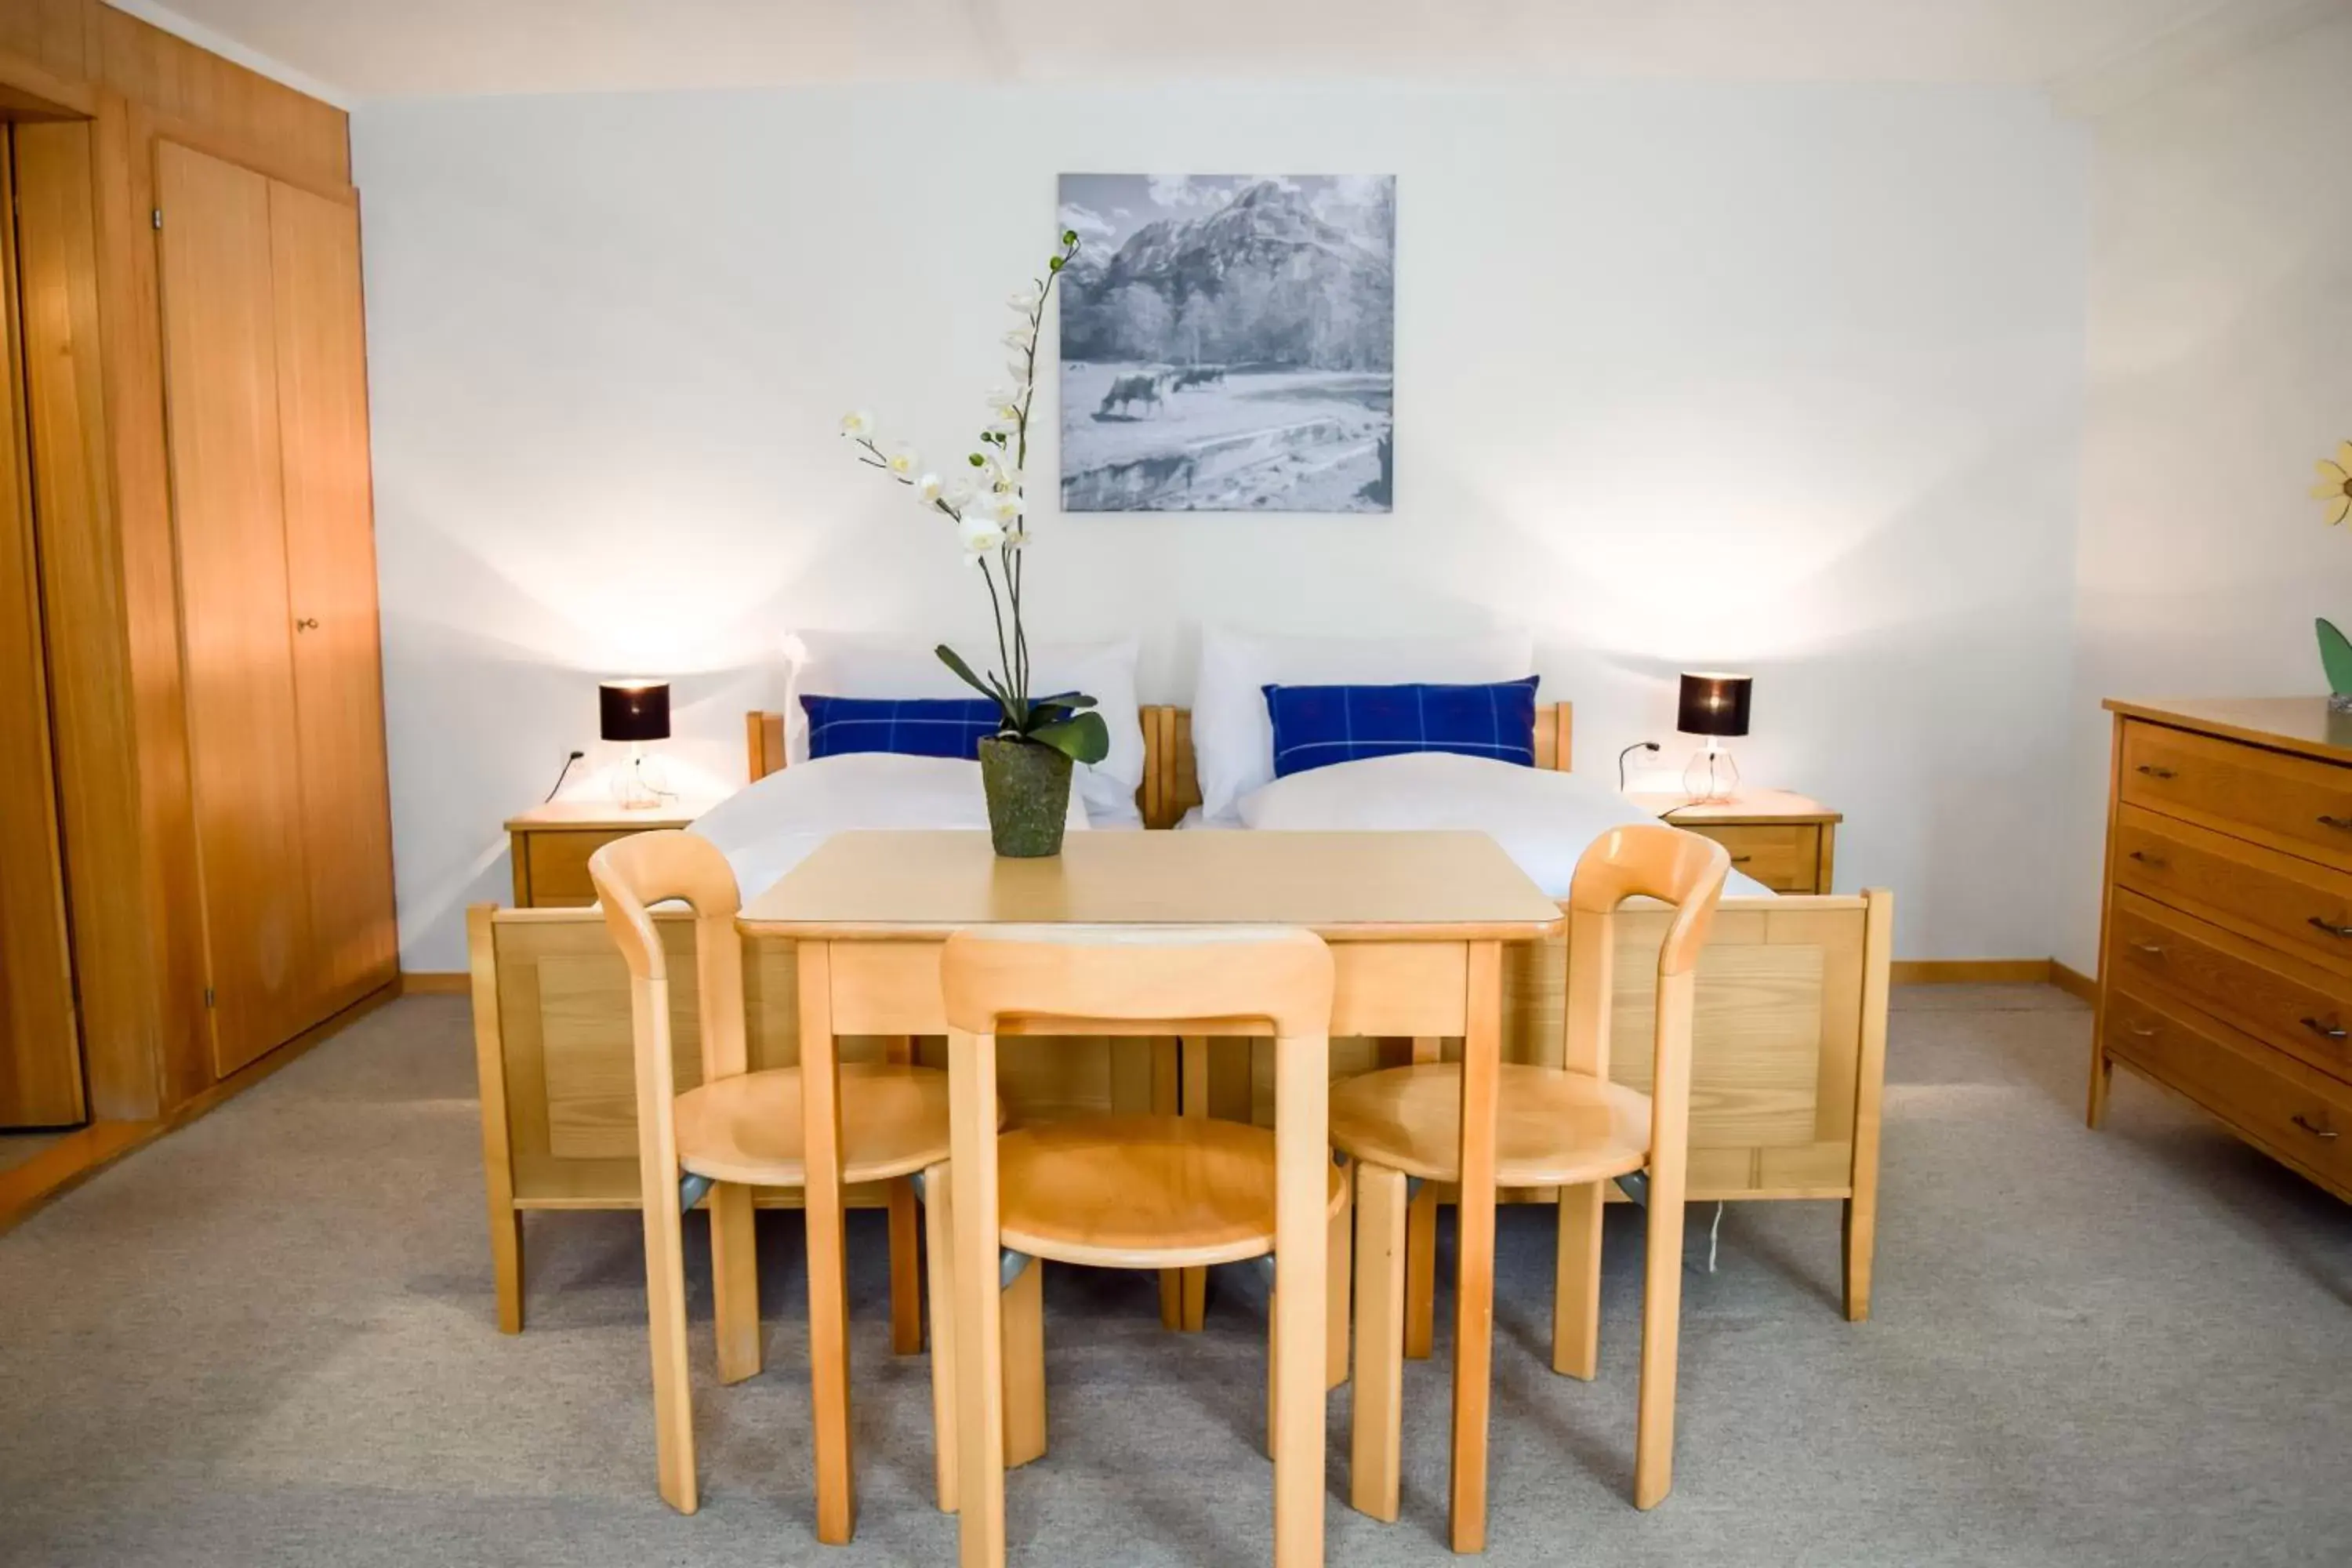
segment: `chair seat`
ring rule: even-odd
[[[1500,1068],[1496,1181],[1506,1186],[1582,1184],[1638,1171],[1647,1163],[1652,1112],[1650,1097],[1587,1074],[1508,1063]],[[1429,1063],[1382,1070],[1335,1083],[1330,1102],[1330,1135],[1334,1145],[1350,1156],[1423,1180],[1458,1181],[1461,1068],[1457,1063]]]
[[[1036,1257],[1094,1267],[1173,1268],[1231,1262],[1271,1252],[1276,1236],[1276,1143],[1273,1131],[1214,1119],[1133,1115],[1087,1117],[1015,1131],[999,1139],[1000,1233],[1003,1246]],[[1345,1197],[1342,1173],[1330,1169],[1328,1213],[1337,1214]]]
[[[674,1116],[680,1167],[720,1182],[795,1188],[805,1184],[801,1071],[796,1068],[758,1071],[696,1087],[676,1099]],[[949,1157],[948,1083],[944,1070],[899,1064],[844,1063],[839,1066],[844,1178],[848,1184],[885,1180],[920,1171]]]

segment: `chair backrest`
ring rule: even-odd
[[[1132,1033],[1123,1026],[1151,1024],[1157,1032],[1270,1033],[1278,1039],[1328,1037],[1333,990],[1333,962],[1324,941],[1310,932],[1286,928],[1043,926],[971,927],[948,938],[942,955],[940,984],[950,1027],[971,1036],[1028,1031],[1078,1035]]]
[[[651,910],[658,903],[682,900],[694,914],[698,987],[697,1010],[704,1082],[748,1071],[743,996],[742,942],[734,922],[741,900],[734,877],[722,854],[708,840],[687,831],[660,829],[605,844],[592,856],[588,866],[605,923],[631,973],[635,1046],[640,1069],[640,1116],[646,1115],[649,1083],[663,1086],[657,1100],[667,1108],[672,1048],[667,955]],[[656,1062],[661,1067],[658,1077],[647,1077]]]
[[[1576,1070],[1608,1076],[1616,911],[1629,899],[1644,896],[1674,906],[1675,911],[1659,950],[1654,1003],[1654,1117],[1660,1121],[1686,1115],[1695,971],[1729,871],[1728,855],[1719,843],[1660,823],[1615,827],[1594,842],[1580,859],[1570,889],[1566,1065]]]

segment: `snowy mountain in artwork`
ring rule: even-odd
[[[1393,177],[1064,175],[1060,222],[1082,236],[1081,252],[1065,276],[1060,321],[1062,361],[1062,503],[1065,510],[1385,511],[1391,509],[1395,206]]]

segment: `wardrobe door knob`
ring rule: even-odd
[[[314,617],[308,617],[296,620],[297,629],[306,631],[318,629],[320,626],[319,620]]]

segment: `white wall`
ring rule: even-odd
[[[2067,797],[2059,958],[2084,973],[2095,973],[2110,732],[2102,698],[2279,695],[2326,691],[2311,626],[2318,615],[2352,626],[2352,530],[2323,527],[2313,464],[2352,436],[2352,19],[2315,28],[2103,119],[2095,128],[2084,458],[2078,563],[2079,648],[2069,720],[2074,763]]]
[[[1732,662],[1759,675],[1748,777],[1816,793],[1847,811],[1838,884],[1895,887],[1904,956],[2034,956],[2051,952],[2052,782],[2063,776],[2082,344],[2083,204],[2080,135],[2024,92],[1636,84],[1489,92],[1266,87],[1122,91],[920,88],[461,100],[362,107],[352,122],[365,218],[377,488],[404,962],[418,971],[460,967],[462,905],[504,895],[502,817],[541,795],[569,746],[593,745],[593,676],[649,671],[677,676],[681,760],[740,778],[741,709],[781,700],[775,639],[803,625],[982,640],[985,608],[940,531],[851,460],[832,431],[841,408],[866,403],[919,442],[968,440],[976,393],[1001,376],[1002,300],[1043,254],[1060,170],[1394,172],[1400,178],[1397,511],[1386,518],[1042,515],[1031,573],[1040,632],[1060,637],[1142,629],[1147,700],[1183,700],[1201,620],[1308,632],[1408,632],[1525,622],[1538,633],[1546,697],[1575,700],[1580,767],[1608,774],[1619,746],[1671,733],[1675,668]],[[1032,494],[1053,496],[1050,437]]]

